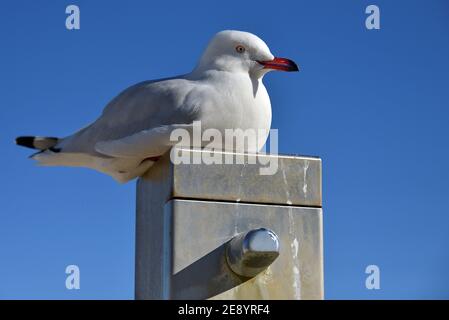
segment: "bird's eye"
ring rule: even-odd
[[[239,46],[236,46],[235,50],[239,53],[244,53],[246,49],[241,45],[237,45]]]

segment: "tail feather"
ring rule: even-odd
[[[33,149],[42,150],[52,149],[58,143],[59,139],[55,137],[49,137],[29,136],[19,136],[21,137],[17,137],[15,141],[17,145]],[[51,150],[54,151],[58,151],[56,150]]]

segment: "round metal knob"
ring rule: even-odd
[[[265,228],[260,228],[236,235],[227,245],[226,256],[228,264],[232,271],[241,276],[248,277],[253,277],[268,267],[279,255],[279,238],[273,231]]]

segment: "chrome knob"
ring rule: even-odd
[[[265,228],[261,228],[238,234],[228,242],[226,253],[227,262],[232,271],[241,276],[246,277],[253,277],[268,267],[279,255],[279,238],[273,231]]]

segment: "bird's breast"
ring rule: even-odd
[[[230,131],[241,132],[246,135],[256,134],[257,138],[256,143],[250,143],[249,150],[237,150],[233,147],[234,151],[259,151],[263,146],[268,136],[271,124],[271,106],[269,96],[266,89],[261,80],[253,81],[247,76],[228,77],[214,83],[205,96],[207,97],[201,107],[200,118],[203,130],[210,129],[215,129],[221,132],[224,138],[227,130],[229,135]],[[231,149],[226,141],[226,150]]]

